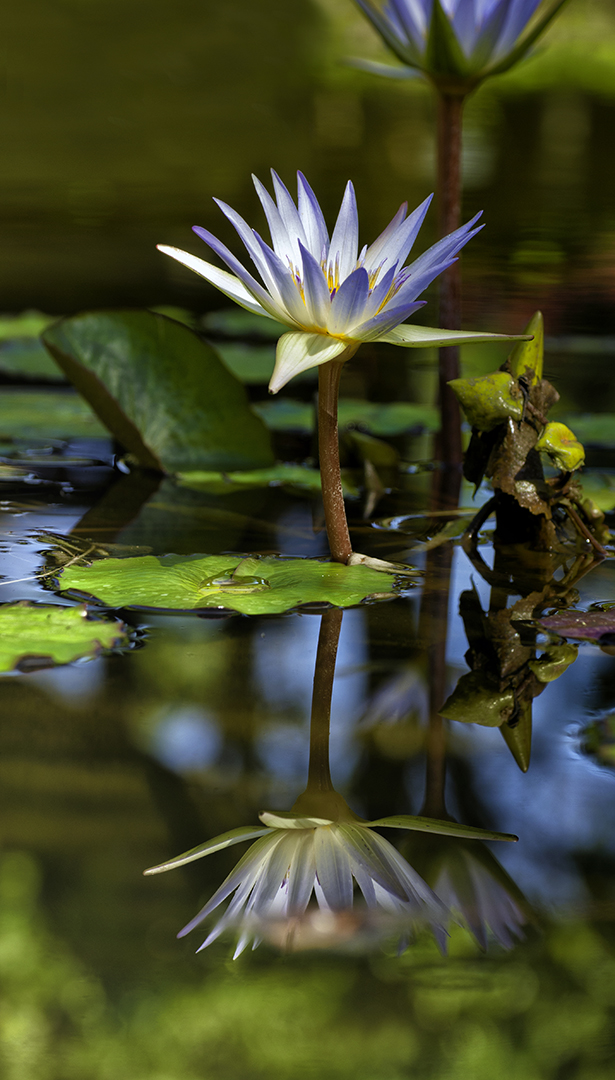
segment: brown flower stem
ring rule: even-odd
[[[437,181],[438,203],[438,233],[441,238],[455,230],[461,225],[461,148],[463,96],[439,92],[437,118]],[[441,419],[439,458],[447,464],[458,465],[462,460],[460,409],[457,400],[447,384],[450,380],[460,377],[459,346],[453,346],[439,349],[439,400]],[[446,329],[461,329],[461,278],[458,260],[440,276],[439,326]]]
[[[340,466],[338,431],[338,392],[343,363],[336,359],[319,366],[318,434],[319,458],[326,529],[332,560],[346,564],[352,552],[344,503]]]
[[[323,613],[320,629],[314,676],[310,734],[310,744],[308,778],[308,791],[321,793],[333,790],[329,762],[329,742],[331,703],[337,653],[343,614],[341,609],[333,608]]]

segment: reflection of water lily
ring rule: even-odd
[[[468,928],[481,948],[486,950],[489,933],[506,949],[512,948],[516,941],[524,937],[522,927],[532,919],[531,909],[522,893],[487,847],[480,842],[436,836],[427,838],[414,836],[406,842],[405,851],[459,924]]]
[[[248,311],[278,320],[291,328],[278,342],[275,368],[269,387],[275,393],[295,375],[333,360],[341,362],[351,357],[362,342],[382,341],[411,348],[487,339],[496,336],[400,325],[424,303],[417,299],[435,277],[452,264],[461,248],[476,232],[477,217],[439,241],[408,266],[404,266],[431,201],[427,199],[407,217],[407,204],[403,205],[381,235],[368,247],[358,249],[358,215],[353,185],[349,181],[331,239],[315,194],[299,172],[297,206],[276,172],[272,172],[276,202],[256,177],[254,182],[271,230],[271,247],[228,205],[216,200],[244,244],[263,283],[258,282],[224,244],[202,227],[194,230],[228,266],[232,274],[177,248],[159,245],[159,249],[190,268]]]
[[[264,935],[291,946],[295,928],[305,930],[306,911],[313,893],[317,903],[308,918],[320,933],[330,936],[331,925],[319,928],[313,914],[320,909],[337,927],[340,920],[351,923],[355,882],[365,901],[367,923],[378,927],[378,916],[389,916],[389,933],[396,932],[407,939],[413,923],[429,923],[442,943],[447,911],[422,879],[388,841],[352,813],[339,795],[331,791],[326,801],[331,817],[263,812],[260,816],[263,826],[234,830],[145,873],[156,873],[179,866],[222,848],[255,837],[259,837],[196,917],[179,933],[182,937],[202,922],[234,892],[233,899],[200,948],[205,948],[227,929],[239,928],[236,956],[254,939],[254,947]]]
[[[421,71],[443,89],[465,93],[487,76],[505,71],[525,55],[562,5],[563,0],[543,5],[543,10],[529,29],[528,24],[540,5],[540,0],[389,0],[381,7],[373,0],[355,0],[384,40],[405,67],[400,69],[366,62],[357,62],[362,66],[377,73],[404,78]]]

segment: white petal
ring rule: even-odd
[[[340,283],[355,269],[358,255],[358,216],[354,188],[350,180],[346,187],[340,210],[331,240],[329,255],[329,265],[333,267],[338,266]]]
[[[302,173],[298,171],[297,175],[298,183],[298,209],[305,233],[308,249],[319,263],[328,254],[329,246],[329,235],[321,208],[312,189]]]
[[[314,851],[317,877],[325,898],[327,906],[335,911],[347,909],[352,906],[353,892],[352,875],[348,858],[341,844],[337,842],[335,835],[335,826],[316,829],[314,836]]]
[[[201,858],[206,855],[249,839],[254,839],[266,835],[270,830],[256,826],[247,826],[232,830],[214,838],[182,854],[154,867],[149,868],[142,873],[147,876],[163,872],[184,865]]]
[[[349,343],[332,338],[322,334],[294,331],[281,335],[277,345],[274,371],[269,384],[270,393],[276,393],[294,376],[312,367],[316,367],[340,356],[349,349]]]
[[[508,335],[441,329],[407,324],[403,324],[381,336],[377,340],[407,347],[415,347],[420,348],[432,346],[442,346],[489,341],[529,340],[529,336],[519,335]]]
[[[245,309],[257,314],[273,318],[275,317],[261,305],[237,277],[189,253],[171,246],[163,245],[157,245],[158,250],[168,255],[195,272]]]
[[[351,333],[353,327],[364,321],[364,315],[369,289],[369,279],[367,271],[363,268],[357,268],[342,283],[331,303],[331,308],[327,326],[330,333],[334,334]]]

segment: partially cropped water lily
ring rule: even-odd
[[[491,935],[504,949],[510,949],[524,936],[523,927],[534,918],[531,908],[521,891],[485,845],[480,842],[438,836],[427,838],[414,836],[404,843],[404,850],[449,910],[453,920],[469,930],[482,950],[486,949]]]
[[[353,184],[348,182],[333,233],[330,238],[319,203],[304,176],[299,171],[297,204],[276,173],[272,171],[275,200],[256,177],[254,183],[271,231],[271,247],[227,203],[215,200],[238,233],[262,281],[258,281],[223,243],[201,226],[193,229],[229,267],[230,273],[177,248],[159,244],[159,249],[206,279],[243,308],[286,324],[292,331],[279,337],[275,368],[268,388],[275,394],[297,373],[334,361],[348,360],[363,342],[379,341],[407,347],[426,347],[487,340],[501,335],[444,330],[404,324],[404,320],[424,304],[417,298],[438,275],[455,261],[460,250],[479,229],[476,225],[479,215],[435,244],[411,264],[406,263],[432,198],[427,199],[409,215],[404,203],[382,234],[370,245],[359,250],[358,214]]]
[[[408,817],[383,818],[369,823],[358,818],[337,793],[330,791],[323,795],[302,796],[292,812],[264,812],[259,815],[262,825],[232,830],[182,855],[144,872],[153,875],[188,863],[213,852],[249,839],[256,840],[201,911],[179,933],[180,938],[199,925],[234,893],[231,902],[199,948],[204,949],[229,928],[239,933],[235,957],[252,941],[255,948],[262,937],[279,938],[282,925],[285,944],[292,944],[293,928],[303,922],[312,896],[320,910],[340,917],[352,911],[357,886],[368,913],[389,916],[391,932],[407,941],[415,924],[430,925],[440,943],[444,944],[448,912],[426,883],[390,843],[373,829],[377,826],[428,830],[437,834],[442,828],[457,830],[463,835],[479,834],[479,830],[467,829],[459,825]],[[320,813],[305,813],[306,801]]]
[[[525,55],[562,5],[564,0],[541,4],[541,0],[388,0],[382,5],[373,0],[355,0],[358,5],[375,27],[385,42],[404,66],[399,68],[357,60],[357,65],[375,73],[395,77],[409,77],[422,73],[445,92],[466,94],[488,76],[506,71]]]

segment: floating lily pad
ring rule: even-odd
[[[292,463],[279,463],[271,468],[232,472],[196,471],[178,474],[176,479],[182,486],[214,494],[226,494],[240,489],[273,486],[281,486],[297,488],[303,491],[321,492],[321,478],[319,469]],[[359,491],[346,470],[342,470],[342,482],[345,497],[358,497]]]
[[[395,576],[361,566],[348,567],[340,564],[303,559],[286,559],[278,557],[255,557],[194,555],[190,556],[165,555],[118,559],[102,559],[86,567],[74,565],[59,573],[57,579],[59,590],[88,595],[108,607],[133,607],[172,610],[229,609],[246,614],[278,614],[306,603],[329,603],[340,608],[354,605],[374,595],[394,594]]]
[[[205,331],[229,338],[251,338],[271,341],[275,341],[288,330],[287,326],[274,320],[260,316],[239,308],[234,307],[209,313],[202,318],[201,323]]]
[[[615,610],[597,611],[586,612],[573,610],[558,612],[550,616],[542,617],[539,623],[540,627],[548,631],[553,632],[562,637],[589,641],[608,646],[615,645]]]
[[[338,419],[340,430],[352,426],[358,426],[374,435],[383,437],[400,435],[410,432],[433,432],[439,429],[439,411],[432,405],[401,402],[388,404],[372,403],[356,399],[343,399],[339,402]],[[252,407],[271,430],[295,430],[310,433],[315,429],[315,410],[312,404],[299,402],[286,398],[277,398],[271,401],[259,402]]]
[[[44,342],[63,371],[106,426],[141,465],[168,472],[192,469],[233,469],[262,467],[274,464],[269,435],[259,418],[251,411],[244,388],[227,369],[212,348],[183,324],[151,311],[91,313],[60,321],[43,335]]]
[[[3,389],[0,399],[0,438],[12,438],[65,439],[77,437],[108,437],[108,431],[103,427],[86,402],[71,390],[23,390]]]
[[[598,414],[569,415],[565,417],[566,423],[570,425],[578,439],[587,446],[604,447],[615,447],[615,414],[602,413]]]
[[[102,620],[89,617],[84,606],[70,608],[58,606],[19,603],[0,606],[0,672],[10,671],[29,661],[46,661],[45,666],[66,664],[84,657],[92,657],[104,650],[128,644],[128,632],[125,624],[117,620]]]
[[[57,320],[57,316],[47,315],[35,310],[30,310],[17,315],[6,315],[0,316],[0,340],[23,338],[38,339],[41,333],[50,325]]]
[[[64,382],[63,376],[45,348],[38,339],[29,337],[18,337],[12,339],[0,340],[0,373],[13,377],[17,376],[56,382]]]

